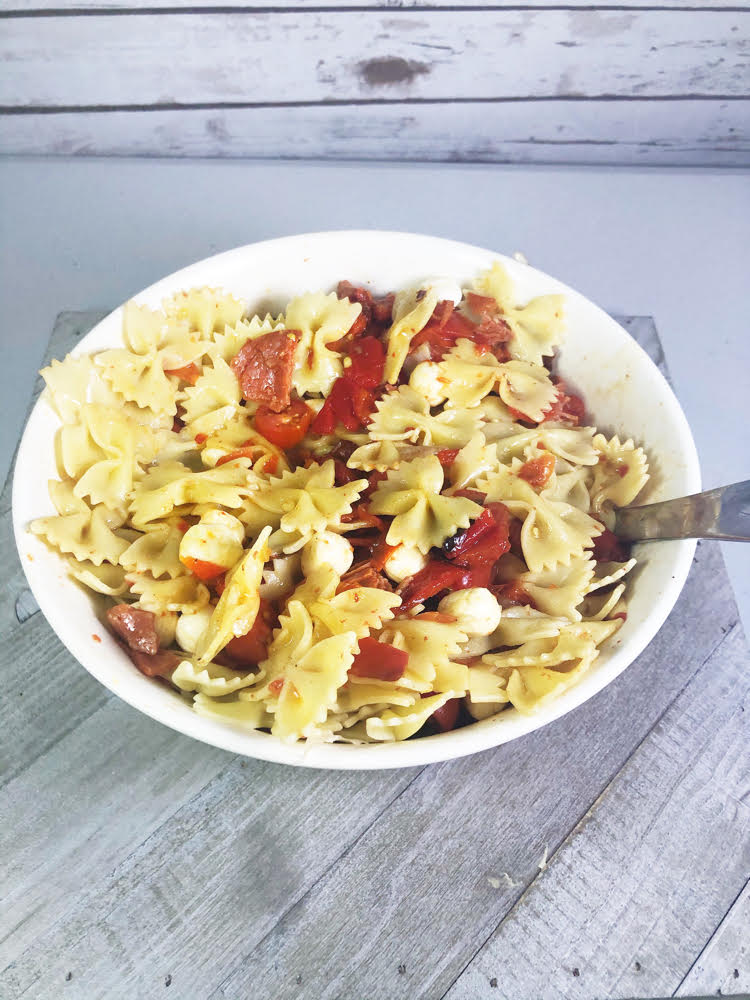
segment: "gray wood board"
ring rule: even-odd
[[[704,96],[748,98],[746,40],[749,11],[675,11],[655,9],[524,9],[522,4],[514,9],[469,8],[459,11],[319,10],[278,9],[261,11],[152,13],[149,9],[120,18],[104,15],[7,18],[0,36],[0,60],[6,68],[0,79],[0,105],[6,108],[162,107],[201,104],[257,105],[261,104],[421,100]]]
[[[51,114],[22,113],[0,116],[0,144],[4,150],[29,154],[254,158],[539,163],[591,163],[742,166],[750,159],[750,100],[652,99],[626,98],[607,102],[551,99],[524,101],[318,105],[314,106],[88,111],[70,111]]]
[[[185,9],[185,0],[8,0],[4,9],[9,12],[22,12],[31,15],[50,12],[123,12],[134,13],[144,9],[165,11]],[[700,10],[706,6],[700,0],[623,0],[618,4],[592,4],[590,0],[566,0],[562,3],[552,3],[548,0],[494,0],[486,6],[496,9],[541,8],[583,9],[615,7],[633,9],[673,9],[681,11]],[[459,8],[480,6],[476,0],[346,0],[345,7],[349,9],[378,10],[396,15],[403,11],[413,16],[423,9],[449,8],[451,12]],[[222,11],[235,8],[246,10],[269,8],[268,0],[201,0],[200,6],[202,10],[218,9]],[[747,2],[712,0],[710,5],[712,10],[736,11],[747,8]],[[317,0],[296,0],[295,9],[318,9],[326,5]],[[278,3],[275,9],[283,8]]]
[[[0,108],[0,142],[6,152],[98,155],[280,157],[506,162],[740,165],[748,162],[750,95],[747,85],[747,4],[648,3],[642,0],[620,4],[559,3],[427,4],[355,3],[337,6],[210,2],[194,8],[171,0],[149,3],[118,0],[16,0],[0,35]]]
[[[311,772],[233,757],[162,728],[103,690],[61,646],[42,616],[31,609],[9,529],[8,487],[0,500],[5,565],[13,568],[0,594],[5,684],[0,720],[5,787],[0,792],[0,852],[5,869],[0,943],[0,997],[162,997],[168,979],[176,996],[333,998],[359,996],[417,997],[646,996],[660,993],[739,992],[750,980],[746,946],[748,854],[747,651],[717,545],[700,542],[689,580],[670,618],[649,647],[617,681],[575,712],[522,740],[466,759],[406,772],[358,773]],[[61,314],[47,356],[61,356],[102,314]],[[620,319],[664,370],[659,338],[649,317]]]

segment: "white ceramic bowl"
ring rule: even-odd
[[[254,310],[279,309],[296,293],[332,288],[343,278],[384,293],[430,276],[445,275],[466,281],[499,257],[513,276],[521,299],[558,291],[567,296],[568,332],[559,356],[559,372],[582,393],[599,429],[633,438],[647,449],[652,477],[647,499],[664,499],[700,491],[700,477],[695,447],[684,414],[663,376],[630,335],[594,304],[555,279],[497,253],[438,238],[400,233],[357,231],[301,235],[245,246],[202,261],[161,280],[135,297],[139,303],[156,307],[166,295],[195,285],[219,286],[245,299]],[[13,516],[17,545],[30,586],[46,618],[68,649],[96,679],[132,706],[173,729],[213,745],[256,758],[311,767],[357,769],[415,766],[464,755],[507,742],[549,723],[577,707],[611,682],[648,644],[671,611],[689,571],[695,545],[692,541],[652,543],[639,547],[640,570],[628,593],[629,618],[582,681],[530,718],[511,710],[456,731],[401,743],[368,746],[284,744],[271,736],[200,717],[175,693],[140,674],[97,618],[92,601],[66,574],[62,560],[25,529],[32,518],[55,512],[48,498],[47,480],[56,477],[53,446],[58,420],[44,400],[31,413],[18,453],[13,489]],[[75,354],[120,345],[122,316],[119,308],[104,319],[76,347]]]

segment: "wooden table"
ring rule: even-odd
[[[0,599],[3,669],[0,855],[4,869],[0,996],[10,998],[295,998],[355,1000],[413,998],[586,998],[739,993],[750,988],[750,796],[748,652],[718,546],[700,542],[691,574],[673,613],[649,647],[614,684],[560,721],[511,744],[461,760],[412,770],[350,773],[301,770],[240,758],[184,738],[141,715],[104,690],[60,645],[27,591],[10,532],[8,484],[0,501],[5,576]],[[47,356],[62,356],[101,314],[61,314]],[[664,362],[653,322],[642,317],[622,321],[657,361]]]

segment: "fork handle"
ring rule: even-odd
[[[700,538],[741,541],[750,541],[750,479],[693,495],[637,507],[617,509],[614,533],[620,538],[630,541]]]

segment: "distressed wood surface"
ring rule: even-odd
[[[727,997],[741,992],[750,995],[750,883],[746,883],[743,890],[698,958],[677,992],[676,996],[687,997],[702,993],[718,992]],[[749,798],[746,784],[740,801],[747,808]]]
[[[233,757],[163,728],[109,695],[64,651],[39,612],[19,621],[13,617],[24,588],[6,532],[3,552],[14,570],[2,591],[4,696],[0,712],[4,788],[0,789],[0,850],[5,874],[0,917],[0,997],[10,998],[162,997],[168,982],[176,996],[330,998],[374,995],[400,997],[648,996],[659,993],[738,992],[747,981],[748,788],[747,783],[747,651],[718,547],[700,542],[691,576],[670,618],[646,651],[615,683],[567,717],[517,742],[459,761],[401,772],[314,772]],[[49,354],[61,356],[100,314],[66,314],[59,319]],[[660,344],[651,320],[633,317],[622,322],[663,368]],[[0,521],[8,521],[6,491]]]
[[[146,13],[113,19],[103,16],[6,19],[0,39],[0,62],[5,63],[0,85],[0,104],[7,108],[47,108],[251,104],[377,100],[430,100],[588,97],[748,96],[748,15],[734,12],[637,10],[479,10],[468,8],[458,16],[445,10],[414,13],[290,11],[163,15]],[[285,71],[271,71],[281,60]]]
[[[638,9],[658,8],[684,11],[704,9],[742,11],[747,9],[747,2],[714,0],[708,5],[697,0],[622,0],[618,3],[602,3],[594,5],[588,0],[568,0],[564,3],[552,3],[548,0],[496,0],[483,6],[475,0],[346,0],[342,4],[322,3],[318,0],[296,0],[295,7],[302,10],[306,8],[336,10],[343,8],[356,9],[384,10],[396,14],[403,9],[413,14],[421,9],[445,8],[452,10],[470,7],[485,6],[493,9],[555,7],[590,9],[593,5],[599,8]],[[99,12],[136,12],[142,7],[137,0],[9,0],[3,11],[7,13],[21,12],[25,14],[55,11],[69,11],[78,13]],[[198,6],[202,9],[267,9],[272,5],[267,0],[200,0],[200,4],[190,4],[183,0],[148,0],[147,6],[151,9],[168,11]]]
[[[229,108],[0,115],[0,147],[34,154],[209,157],[299,158],[538,163],[609,163],[615,158],[619,164],[740,166],[750,161],[750,100],[646,100],[606,101],[541,100],[530,102],[486,102],[408,105]]]
[[[629,0],[621,4],[502,2],[489,6],[468,3],[354,2],[344,5],[301,4],[271,7],[256,0],[211,0],[193,8],[177,0],[98,0],[11,0],[0,34],[0,148],[8,153],[153,156],[287,157],[495,162],[741,165],[749,163],[748,3],[702,5],[694,2]]]

